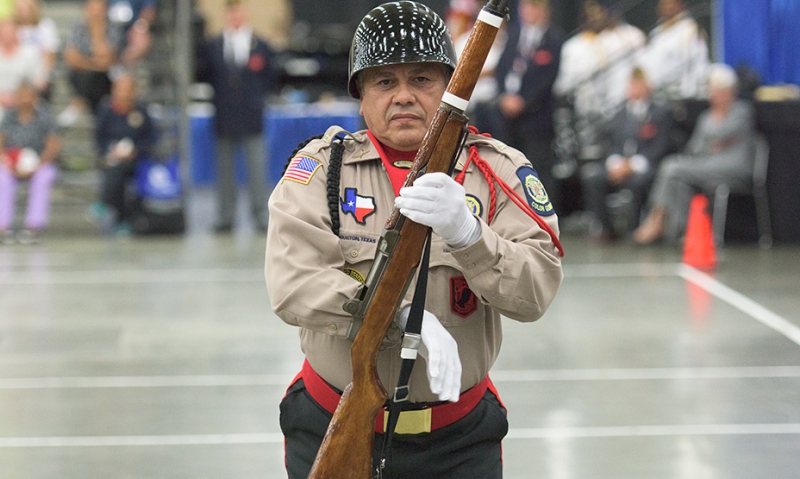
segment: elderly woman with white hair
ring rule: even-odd
[[[696,192],[713,192],[717,185],[724,183],[745,186],[753,174],[755,121],[752,105],[737,98],[738,82],[735,70],[724,64],[714,64],[709,67],[708,81],[710,108],[700,115],[692,135],[683,153],[666,157],[660,167],[651,190],[650,199],[651,210],[641,226],[634,231],[633,240],[639,244],[650,244],[664,237],[672,239],[677,238],[686,226],[690,200]]]

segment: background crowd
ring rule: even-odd
[[[751,109],[738,97],[738,75],[725,65],[712,65],[706,34],[684,0],[660,0],[657,5],[658,23],[646,32],[626,22],[618,0],[587,0],[581,3],[579,29],[568,33],[552,22],[552,5],[546,0],[519,0],[514,3],[513,21],[499,33],[472,99],[469,113],[473,124],[526,154],[537,170],[556,209],[566,221],[574,208],[590,221],[585,231],[595,240],[606,241],[626,236],[639,244],[680,237],[686,209],[663,189],[709,192],[720,182],[745,182],[752,163],[754,121]],[[4,152],[0,166],[0,235],[6,243],[35,241],[48,224],[49,192],[58,177],[59,138],[86,118],[93,125],[98,167],[102,178],[90,216],[103,219],[106,233],[129,234],[137,200],[129,187],[140,161],[153,155],[160,134],[138,87],[135,73],[147,59],[155,38],[152,27],[160,15],[157,0],[85,0],[80,21],[61,28],[69,33],[61,37],[55,21],[42,16],[39,0],[16,0],[0,6],[0,144]],[[246,2],[228,0],[222,6],[223,31],[196,44],[197,79],[213,86],[217,116],[219,193],[215,229],[220,234],[233,230],[236,202],[234,155],[241,148],[246,160],[252,218],[258,231],[267,231],[262,110],[278,97],[279,42],[268,41],[253,30]],[[451,0],[444,12],[458,50],[462,48],[483,3],[478,0]],[[690,99],[708,100],[710,107],[689,139],[680,137],[672,122],[672,102]],[[58,113],[49,106],[57,63],[64,64],[72,97]],[[27,216],[17,228],[14,218],[18,182],[30,182]],[[37,157],[32,171],[16,168],[32,155]],[[627,206],[621,221],[616,206],[622,200]],[[675,166],[692,163],[691,171]]]

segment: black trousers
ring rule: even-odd
[[[486,394],[475,408],[462,419],[450,425],[428,433],[412,435],[393,435],[391,455],[384,473],[384,479],[502,479],[501,441],[508,431],[506,412],[495,395],[488,389]],[[280,423],[285,439],[285,460],[289,479],[307,479],[308,475],[332,416],[319,405],[308,393],[301,379],[290,387],[280,406]],[[376,434],[373,449],[374,467],[376,467],[383,444],[383,435]]]
[[[632,208],[633,214],[628,223],[628,231],[634,230],[639,224],[639,216],[654,178],[654,172],[650,171],[643,173],[635,173],[624,183],[618,186],[612,185],[608,179],[608,174],[605,168],[604,162],[598,161],[583,168],[581,172],[581,182],[586,210],[592,212],[605,230],[611,232],[614,228],[605,201],[606,196],[621,189],[628,189],[632,194]]]
[[[95,114],[98,106],[103,98],[111,93],[111,88],[112,84],[107,72],[103,72],[80,70],[70,70],[68,77],[76,95],[86,100],[92,114]]]
[[[103,176],[101,196],[101,201],[116,211],[117,215],[117,222],[130,221],[134,213],[134,209],[127,200],[126,195],[126,186],[134,176],[136,163],[133,161],[127,161],[107,168],[103,170]]]

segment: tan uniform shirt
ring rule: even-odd
[[[360,280],[367,277],[385,221],[393,209],[394,195],[391,182],[375,147],[363,131],[350,134],[335,126],[327,131],[324,138],[310,142],[295,158],[306,157],[320,164],[309,178],[300,176],[299,180],[282,179],[269,200],[270,221],[266,255],[266,282],[273,309],[284,322],[300,327],[301,348],[314,369],[329,383],[342,390],[351,381],[350,342],[346,336],[352,319],[341,306],[355,295]],[[481,239],[467,248],[452,250],[434,234],[432,245],[426,310],[434,314],[456,340],[462,365],[462,392],[481,381],[492,367],[502,342],[501,314],[525,323],[539,319],[553,300],[562,278],[560,259],[550,236],[498,189],[496,215],[491,225],[487,225],[491,191],[485,177],[471,164],[463,182],[474,212],[482,222]],[[518,171],[531,187],[541,183],[531,177],[530,163],[520,152],[495,140],[470,134],[468,144],[478,144],[480,156],[528,203],[537,196],[526,196]],[[326,191],[326,177],[334,135],[346,134],[339,192],[340,236],[333,235]],[[396,384],[400,369],[399,332],[393,325],[386,337],[396,340],[378,354],[378,372],[383,385],[391,390]],[[419,357],[410,381],[411,402],[433,402],[438,398],[430,392],[424,359]],[[359,199],[360,215],[344,212],[342,201]],[[556,214],[543,217],[557,233]],[[459,158],[458,171],[468,155],[466,147]],[[413,283],[404,301],[411,301]],[[374,212],[363,216],[374,204]]]

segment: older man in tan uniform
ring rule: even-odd
[[[396,205],[410,219],[432,227],[433,234],[426,306],[422,326],[422,363],[415,366],[410,383],[410,410],[401,414],[393,446],[390,477],[502,478],[500,443],[508,428],[504,410],[487,375],[499,352],[502,337],[501,314],[518,321],[531,322],[543,316],[563,279],[559,254],[552,237],[498,188],[489,188],[494,176],[508,184],[557,233],[557,218],[530,162],[518,151],[495,140],[471,133],[455,168],[463,178],[463,187],[446,174],[420,176],[412,187],[399,189],[443,94],[455,64],[452,42],[440,18],[427,7],[413,2],[393,2],[374,9],[358,26],[351,55],[350,93],[359,100],[368,130],[352,133],[331,126],[322,137],[307,144],[295,155],[269,201],[270,225],[267,240],[266,278],[273,309],[284,322],[300,327],[301,345],[307,360],[281,405],[281,426],[286,438],[286,465],[290,478],[306,478],[340,393],[352,379],[348,333],[353,319],[341,309],[368,275],[386,219]],[[378,372],[383,385],[396,385],[401,363],[399,342],[412,293],[407,294],[378,358]],[[420,38],[408,31],[437,37],[427,44],[400,41],[385,52],[373,37],[394,29],[406,30],[388,38]],[[487,178],[472,162],[462,173],[472,145],[494,173]],[[376,424],[376,444],[383,430]]]

